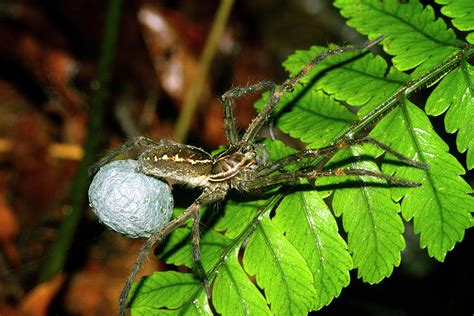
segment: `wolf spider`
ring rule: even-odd
[[[387,146],[368,136],[358,136],[340,139],[326,147],[301,151],[273,162],[268,160],[265,145],[255,143],[255,138],[262,127],[267,123],[280,99],[285,94],[292,91],[300,80],[316,65],[330,56],[349,51],[356,51],[372,47],[384,38],[381,37],[359,46],[349,46],[328,50],[312,59],[298,74],[279,85],[265,81],[245,87],[236,87],[226,92],[222,97],[225,131],[228,142],[228,148],[220,154],[213,156],[199,148],[166,140],[156,142],[146,137],[139,137],[128,141],[121,147],[104,158],[94,167],[93,172],[118,156],[133,149],[141,149],[138,159],[137,171],[155,177],[202,190],[198,198],[180,215],[172,220],[159,231],[148,239],[141,250],[130,275],[125,284],[120,297],[120,314],[124,316],[129,290],[148,253],[156,242],[160,242],[171,232],[192,218],[192,256],[195,263],[195,270],[202,280],[208,296],[210,295],[208,281],[200,260],[200,207],[224,200],[230,188],[243,192],[249,192],[276,185],[295,184],[302,178],[313,182],[316,178],[330,176],[367,176],[384,179],[389,182],[409,186],[417,186],[417,183],[364,169],[351,168],[330,170],[323,170],[322,166],[313,169],[309,163],[301,167],[301,162],[326,156],[326,163],[338,150],[362,143],[370,143],[393,155],[402,162],[420,168],[426,168],[423,164],[410,159],[394,151]],[[254,118],[241,137],[237,130],[233,109],[235,99],[246,94],[269,90],[269,97],[264,107]],[[286,171],[285,167],[292,165],[299,167],[293,171]]]

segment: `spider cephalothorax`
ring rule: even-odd
[[[240,148],[238,147],[232,148],[218,155],[215,159],[212,171],[211,181],[216,182],[223,182],[232,179],[245,171],[255,170],[258,166],[259,159],[255,148],[253,146],[249,148]],[[231,182],[231,187],[237,188],[232,183]]]
[[[128,141],[123,146],[100,161],[93,171],[113,160],[117,156],[132,149],[141,148],[141,153],[138,157],[137,171],[155,177],[202,190],[198,198],[180,215],[172,220],[157,233],[150,237],[141,251],[136,264],[122,291],[120,302],[121,314],[125,313],[126,301],[130,287],[147,254],[155,242],[161,241],[168,234],[191,218],[193,219],[192,237],[193,255],[197,270],[204,283],[208,295],[210,295],[207,278],[200,262],[200,249],[199,211],[202,206],[223,200],[230,189],[235,189],[244,192],[260,191],[265,188],[277,185],[294,184],[303,178],[313,182],[317,177],[354,175],[359,176],[370,176],[409,186],[416,186],[417,184],[405,179],[401,179],[370,170],[354,168],[324,170],[325,163],[341,149],[363,143],[370,143],[391,154],[404,163],[417,167],[426,168],[424,164],[412,160],[392,150],[387,146],[365,135],[346,133],[347,137],[339,138],[326,147],[301,151],[274,161],[268,160],[265,145],[256,143],[255,139],[262,126],[267,123],[280,99],[286,93],[293,90],[297,83],[317,64],[329,56],[370,47],[383,39],[379,38],[358,47],[344,47],[326,51],[312,59],[309,64],[293,77],[278,85],[265,81],[246,87],[231,89],[222,96],[224,111],[224,124],[229,148],[214,156],[199,148],[166,140],[156,142],[145,137],[139,137]],[[264,90],[270,90],[266,103],[262,109],[252,121],[242,136],[237,131],[233,109],[234,99],[245,94]],[[363,123],[367,126],[379,118],[375,115]],[[316,164],[312,163],[320,157],[324,157]],[[288,166],[293,166],[289,172]]]

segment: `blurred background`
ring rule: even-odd
[[[197,106],[194,111],[186,106],[192,87],[200,78],[200,58],[211,30],[220,2],[211,0],[139,1],[115,1],[118,23],[107,17],[108,2],[87,0],[65,1],[15,1],[1,0],[0,5],[0,315],[116,315],[118,297],[143,241],[127,239],[104,228],[87,207],[87,167],[107,150],[120,146],[125,139],[144,134],[154,139],[180,138],[188,143],[212,150],[225,143],[220,96],[229,88],[257,82],[264,79],[280,82],[287,76],[280,65],[294,51],[316,45],[360,43],[365,39],[348,27],[329,1],[318,0],[276,1],[266,0],[236,1],[218,39],[207,76],[202,82],[202,90],[194,100]],[[352,282],[330,306],[322,310],[319,314],[341,314],[358,312],[370,315],[410,315],[429,314],[472,315],[474,298],[473,232],[469,230],[461,243],[440,263],[428,257],[425,250],[421,250],[409,222],[406,228],[407,248],[404,252],[401,267],[395,270],[392,277],[373,287],[357,280],[356,270],[352,272]],[[255,113],[252,105],[259,95],[239,100],[236,108],[239,126],[243,131]],[[443,132],[442,117],[433,121],[437,130],[453,149],[454,137]],[[147,274],[165,267],[150,256],[142,272]],[[110,30],[117,29],[117,43],[113,41],[113,30],[109,35],[109,43],[104,35],[106,24]],[[190,119],[177,128],[177,122],[187,115]],[[465,158],[454,150],[453,154],[465,162]]]

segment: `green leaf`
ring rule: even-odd
[[[313,276],[304,259],[298,251],[283,235],[268,218],[264,218],[257,226],[247,245],[243,260],[244,267],[249,274],[256,277],[257,284],[264,289],[265,295],[273,313],[279,315],[298,315],[305,314],[312,308],[316,296],[316,292],[313,285]]]
[[[143,279],[133,287],[129,297],[133,298],[130,308],[133,316],[142,315],[156,315],[160,314],[175,315],[213,315],[200,282],[194,275],[187,273],[182,273],[170,271],[164,272],[157,272]]]
[[[227,259],[224,265],[220,268],[213,287],[213,303],[217,312],[222,315],[271,315],[270,310],[263,296],[256,287],[250,280],[239,264],[237,255],[239,251],[234,251]]]
[[[406,82],[410,80],[410,76],[397,71],[392,67],[387,74],[387,64],[380,56],[372,56],[367,50],[360,52],[346,52],[340,55],[334,55],[329,57],[324,61],[316,65],[300,82],[293,92],[283,95],[276,109],[275,114],[289,107],[303,115],[306,111],[319,122],[329,126],[336,123],[339,127],[343,120],[352,119],[351,114],[346,108],[323,95],[314,91],[322,90],[328,94],[334,94],[336,99],[341,99],[350,105],[356,106],[369,105],[374,106],[382,102],[392,92],[398,89]],[[317,55],[328,50],[324,47],[314,46],[308,50],[297,52],[289,57],[283,64],[290,75],[294,75],[311,61]],[[277,122],[277,128],[291,130],[287,125],[293,122],[286,122],[284,127],[282,121],[287,114],[286,112]],[[261,110],[268,98],[266,93],[263,98],[255,104],[256,110]],[[332,50],[339,47],[335,45],[331,45]],[[308,85],[303,89],[300,84]],[[330,133],[327,138],[335,136]],[[307,107],[308,102],[313,105]],[[317,104],[321,101],[325,104]],[[328,115],[326,122],[325,116]]]
[[[334,98],[326,96],[323,92],[311,90],[307,92],[293,104],[291,111],[282,115],[277,123],[277,127],[282,131],[287,133],[292,137],[297,138],[306,143],[310,143],[314,146],[320,147],[328,144],[334,137],[342,132],[356,117],[355,115],[334,100]]]
[[[190,268],[193,268],[192,249],[190,242],[189,242],[191,230],[188,228],[178,228],[171,234],[165,247],[160,254],[160,258],[165,259],[165,263],[177,265],[177,266],[184,265]],[[223,249],[230,245],[230,240],[213,230],[208,230],[201,237],[201,260],[204,267],[207,270],[218,262]]]
[[[386,185],[384,180],[366,176],[348,177],[322,177],[316,183],[331,191],[317,191],[308,186],[300,187],[291,186],[292,193],[283,198],[284,186],[261,192],[267,200],[258,200],[263,195],[231,197],[224,205],[224,214],[203,235],[201,241],[202,260],[212,282],[213,296],[211,301],[207,301],[200,281],[190,274],[157,273],[144,280],[140,287],[134,287],[135,298],[131,305],[133,314],[208,314],[214,312],[225,315],[305,314],[329,304],[349,282],[349,269],[358,268],[358,276],[368,283],[376,283],[387,277],[400,262],[400,253],[404,247],[402,218],[413,221],[422,247],[427,247],[430,255],[442,261],[449,250],[463,238],[464,230],[473,225],[474,198],[469,195],[472,190],[459,176],[465,173],[462,167],[448,152],[448,148],[434,132],[425,114],[395,92],[424,77],[418,88],[434,84],[441,75],[422,77],[426,70],[449,73],[430,96],[425,110],[432,115],[446,114],[445,122],[448,132],[457,132],[457,147],[460,152],[467,151],[468,166],[473,167],[472,100],[472,66],[467,63],[472,52],[457,46],[462,43],[440,18],[435,20],[432,8],[413,1],[404,4],[394,0],[337,0],[336,4],[349,19],[349,23],[371,38],[385,33],[384,48],[392,56],[396,67],[389,67],[381,57],[375,57],[368,51],[347,53],[331,56],[314,67],[291,92],[283,94],[275,112],[275,125],[282,131],[314,148],[329,145],[336,140],[349,140],[358,133],[350,133],[352,124],[356,125],[375,108],[385,103],[396,108],[378,124],[370,135],[402,154],[430,165],[430,170],[423,170],[397,163],[394,158],[371,145],[355,146],[339,151],[324,168],[330,170],[349,167],[377,171],[380,165],[384,173],[422,183],[418,189]],[[192,267],[189,225],[177,230],[170,236],[162,254],[167,263]],[[453,19],[453,23],[458,29],[472,30],[472,17],[464,14],[462,9],[473,5],[466,3],[437,0],[443,5],[442,12]],[[313,47],[307,51],[299,51],[283,64],[293,76],[327,48]],[[270,160],[274,161],[296,152],[279,141],[264,141]],[[333,191],[333,212],[342,218],[343,227],[347,234],[347,245],[339,231],[335,220],[324,200]],[[455,62],[439,68],[433,68],[454,52],[463,52],[460,69]],[[299,161],[307,168],[327,163],[323,157]],[[297,163],[275,170],[274,174],[294,171],[302,166]],[[356,115],[347,109],[346,105],[361,107]],[[395,94],[402,105],[391,103],[389,98]],[[260,110],[266,101],[265,95],[255,106]],[[243,267],[238,260],[243,252]],[[409,76],[402,70],[413,70]]]
[[[318,77],[317,81],[311,85],[311,89],[321,89],[328,94],[333,95],[338,100],[342,100],[348,104],[354,106],[364,106],[364,112],[360,111],[359,115],[366,113],[375,106],[383,102],[389,96],[410,80],[410,76],[398,71],[392,67],[387,71],[387,63],[379,56],[374,56],[367,52],[363,53],[357,53],[345,54],[341,56],[335,56],[315,67],[316,71],[313,70],[302,83],[312,82],[313,78]],[[314,46],[306,51],[297,51],[294,55],[290,56],[284,64],[286,70],[293,74],[310,62],[312,58],[324,49],[320,47]],[[322,106],[317,103],[305,106],[321,111],[324,114],[320,108],[325,109],[327,106]],[[330,115],[337,119],[337,114]],[[339,105],[333,108],[342,107]]]
[[[279,140],[272,140],[266,139],[263,143],[265,146],[267,150],[269,157],[271,161],[275,161],[285,157],[291,154],[298,152],[296,149],[290,147],[281,141]]]
[[[333,207],[336,214],[343,215],[343,222],[344,228],[348,235],[349,250],[352,254],[354,265],[358,270],[358,276],[368,283],[377,283],[392,273],[394,267],[399,265],[401,258],[401,251],[406,247],[402,234],[405,228],[399,215],[399,205],[392,200],[390,194],[390,188],[384,180],[366,176],[357,177],[345,177],[336,181],[340,184],[346,183],[345,187],[340,188],[335,191],[333,202]],[[355,146],[338,155],[334,160],[338,161],[347,159],[351,157],[362,157],[366,152],[361,146]],[[360,161],[351,163],[350,167],[374,171],[378,171],[376,164],[370,161]]]
[[[467,167],[470,169],[474,168],[474,88],[473,84],[474,80],[474,67],[464,61],[461,66],[446,76],[438,85],[431,94],[427,101],[425,109],[428,114],[438,116],[447,110],[445,118],[445,123],[446,131],[450,133],[458,132],[456,143],[458,151],[462,153],[467,150]]]
[[[237,236],[232,240],[213,230],[208,230],[201,238],[201,257],[203,265],[208,273],[210,282],[216,276],[213,288],[213,302],[215,309],[224,315],[269,314],[270,312],[264,297],[250,280],[238,262],[237,255],[243,241],[249,233]],[[192,266],[193,262],[191,256],[192,251],[189,242],[190,229],[186,227],[178,229],[173,232],[160,256],[169,264]],[[179,285],[173,290],[181,290],[186,294],[178,301],[184,305],[176,311],[189,313],[195,311],[189,302],[196,302],[197,295],[201,295],[202,287],[200,283],[195,292],[191,292],[186,288],[189,284],[183,283],[184,288],[180,289]],[[254,217],[245,223],[246,227],[240,228],[240,233],[254,227],[255,219],[259,220],[262,212],[268,213],[276,199],[272,199],[264,203],[258,202],[263,206],[257,209],[257,213],[253,207],[252,212]],[[140,311],[149,312],[159,309],[159,312],[172,313],[168,311],[163,311],[159,301],[152,301],[148,304],[139,304]],[[233,210],[229,217],[239,218],[239,207],[237,203],[232,206]],[[249,204],[256,205],[251,202]]]
[[[448,17],[452,18],[452,22],[454,26],[458,29],[462,31],[469,31],[474,30],[474,2],[470,0],[436,0],[437,4],[442,4],[441,13]],[[474,43],[474,33],[469,33],[467,38],[470,43]]]
[[[424,7],[420,2],[411,0],[405,3],[395,0],[380,1],[376,0],[338,0],[333,4],[341,10],[341,14],[348,19],[348,24],[372,39],[382,35],[386,36],[383,42],[385,51],[389,54],[395,56],[392,61],[397,69],[403,71],[418,67],[413,75],[418,75],[434,66],[457,50],[456,46],[463,43],[456,39],[455,33],[447,27],[443,20],[435,18],[433,7],[428,5]]]
[[[264,205],[264,201],[258,201],[260,200],[244,202],[239,201],[229,200],[226,204],[224,211],[224,216],[218,221],[214,227],[216,231],[224,232],[225,236],[231,239],[236,238],[248,224],[256,214],[256,209]]]
[[[447,252],[453,248],[456,242],[463,240],[464,232],[470,225],[471,212],[474,208],[474,198],[468,194],[472,191],[468,184],[459,176],[465,173],[464,169],[455,158],[448,153],[448,147],[434,131],[426,115],[409,101],[405,100],[402,104],[380,122],[372,132],[373,137],[410,157],[428,164],[430,170],[422,170],[407,166],[398,166],[390,164],[383,164],[383,171],[388,174],[394,174],[400,178],[411,179],[419,182],[423,185],[416,189],[396,188],[392,189],[393,198],[397,201],[402,200],[402,215],[407,220],[414,219],[414,232],[420,234],[420,243],[422,248],[427,247],[429,255],[435,257],[438,261],[443,261]]]
[[[312,309],[317,310],[328,304],[339,295],[343,287],[347,286],[350,280],[349,271],[352,267],[352,260],[347,250],[347,245],[338,232],[337,222],[322,198],[319,192],[315,191],[305,192],[293,192],[286,197],[279,206],[273,219],[274,224],[285,234],[287,239],[299,252],[305,260],[312,273],[314,286],[316,290],[316,298],[313,303]]]

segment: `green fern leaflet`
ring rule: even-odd
[[[365,131],[372,137],[407,157],[427,164],[430,168],[425,170],[400,163],[397,158],[370,144],[351,146],[326,159],[322,157],[308,162],[308,166],[322,166],[326,169],[349,168],[363,168],[421,183],[417,188],[386,185],[386,181],[365,176],[319,178],[314,185],[303,182],[297,187],[276,189],[260,200],[228,200],[211,228],[203,233],[201,245],[203,265],[212,283],[212,300],[207,300],[204,287],[192,273],[157,272],[137,283],[130,296],[132,315],[167,314],[206,315],[215,312],[224,315],[302,315],[330,304],[350,282],[349,270],[357,269],[358,277],[371,284],[380,282],[389,276],[402,260],[401,253],[405,246],[404,221],[413,221],[415,233],[420,235],[420,248],[426,248],[429,255],[442,262],[450,250],[463,240],[464,233],[473,223],[474,199],[471,188],[462,177],[466,172],[462,163],[449,153],[449,147],[434,130],[427,115],[444,115],[446,132],[457,133],[456,149],[467,156],[467,169],[474,169],[474,69],[470,62],[474,48],[467,43],[474,43],[474,6],[472,1],[437,0],[444,18],[436,18],[432,7],[413,0],[403,4],[395,0],[336,0],[334,4],[350,26],[370,39],[385,35],[381,43],[385,52],[392,58],[389,62],[368,52],[352,52],[330,57],[315,67],[292,92],[282,96],[273,122],[278,129],[312,148],[320,148]],[[189,243],[190,227],[182,227],[171,234],[160,256],[169,264],[192,268],[191,247]],[[313,47],[306,51],[298,51],[283,63],[290,76],[295,74],[313,58],[327,48]],[[271,159],[277,159],[296,151],[277,141],[265,141]],[[409,98],[415,91],[437,84],[425,103],[415,104]],[[258,110],[264,105],[265,96],[255,105]],[[347,105],[359,108],[356,113],[349,111]],[[446,25],[449,19],[457,32]]]

